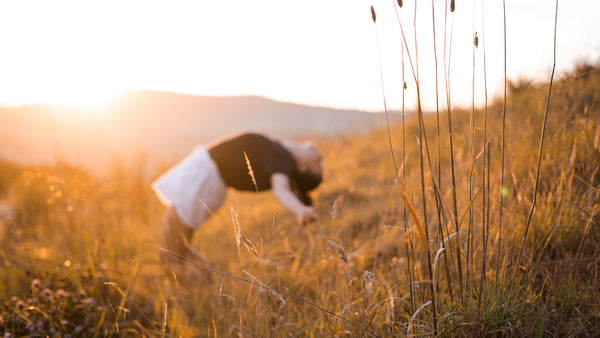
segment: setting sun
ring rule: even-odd
[[[33,105],[54,105],[73,108],[78,112],[83,112],[91,114],[101,114],[105,112],[106,105],[123,92],[111,92],[109,91],[103,92],[101,88],[93,88],[83,89],[73,88],[65,91],[57,88],[56,91],[49,90],[38,93],[33,92],[25,96],[21,99],[17,99],[15,103],[26,102]]]

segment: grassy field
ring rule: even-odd
[[[505,167],[501,175],[503,100],[491,102],[487,108],[486,135],[482,136],[485,111],[452,111],[453,154],[450,158],[446,112],[438,135],[436,114],[424,115],[420,130],[418,116],[407,117],[404,125],[394,125],[390,131],[398,173],[390,152],[387,129],[360,136],[316,140],[324,155],[326,178],[314,195],[319,221],[302,228],[275,200],[271,193],[250,194],[231,191],[224,206],[197,232],[191,244],[210,258],[213,281],[185,288],[161,271],[159,264],[159,238],[164,210],[138,171],[113,166],[103,180],[71,167],[23,168],[5,162],[0,165],[0,192],[13,214],[4,213],[0,247],[0,335],[15,336],[386,336],[393,335],[600,336],[600,192],[600,65],[584,65],[554,80],[534,210],[527,222],[534,198],[541,127],[549,83],[511,83],[508,92],[504,151]],[[428,149],[420,160],[419,131],[425,130]],[[241,244],[236,243],[234,223],[240,224]]]

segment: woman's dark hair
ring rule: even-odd
[[[315,189],[322,181],[322,174],[313,173],[312,171],[308,170],[303,172],[295,171],[292,178],[292,186],[299,198],[302,203],[309,206],[312,205],[312,199],[309,195],[308,192]]]

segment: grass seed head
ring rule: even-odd
[[[403,1],[402,0],[398,0],[397,2],[400,8],[401,7],[403,6]]]
[[[375,276],[372,272],[368,271],[365,271],[361,277],[361,278],[363,285],[363,290],[369,291],[369,293],[372,289],[375,282]]]
[[[478,36],[476,31],[474,39],[474,44],[477,49],[479,42]]]
[[[246,152],[245,151],[243,152],[247,166],[248,172],[251,178],[257,192],[258,192],[258,188],[254,173],[254,172],[252,168],[251,163]]]
[[[348,263],[348,259],[347,255],[345,251],[341,246],[334,242],[330,240],[328,240],[327,243],[327,248],[329,251],[334,250],[340,255],[340,259],[345,263],[347,264]]]
[[[243,243],[247,249],[255,258],[260,259],[260,256],[256,248],[250,240],[248,239],[243,235],[241,235],[241,238]]]
[[[235,207],[231,206],[231,210],[232,218],[234,226],[235,237],[236,241],[238,257],[240,256],[240,252],[239,248],[241,243],[241,230],[238,222],[238,218],[237,213],[234,208]]]
[[[371,4],[370,10],[371,8],[371,13],[373,22],[376,23],[376,14],[374,9],[372,5]]]
[[[455,0],[451,0],[450,5],[450,11],[453,12],[455,11]]]

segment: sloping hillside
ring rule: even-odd
[[[122,161],[143,156],[150,167],[166,162],[171,162],[187,154],[194,145],[206,143],[229,134],[246,130],[264,132],[275,137],[293,139],[363,133],[383,125],[385,121],[381,115],[358,111],[316,107],[280,102],[253,96],[231,97],[205,97],[164,92],[134,91],[122,95],[105,107],[103,112],[90,113],[70,107],[52,106],[25,106],[17,108],[0,108],[0,123],[2,127],[0,157],[13,162],[23,164],[40,164],[61,161],[88,169],[102,168],[111,161]]]

